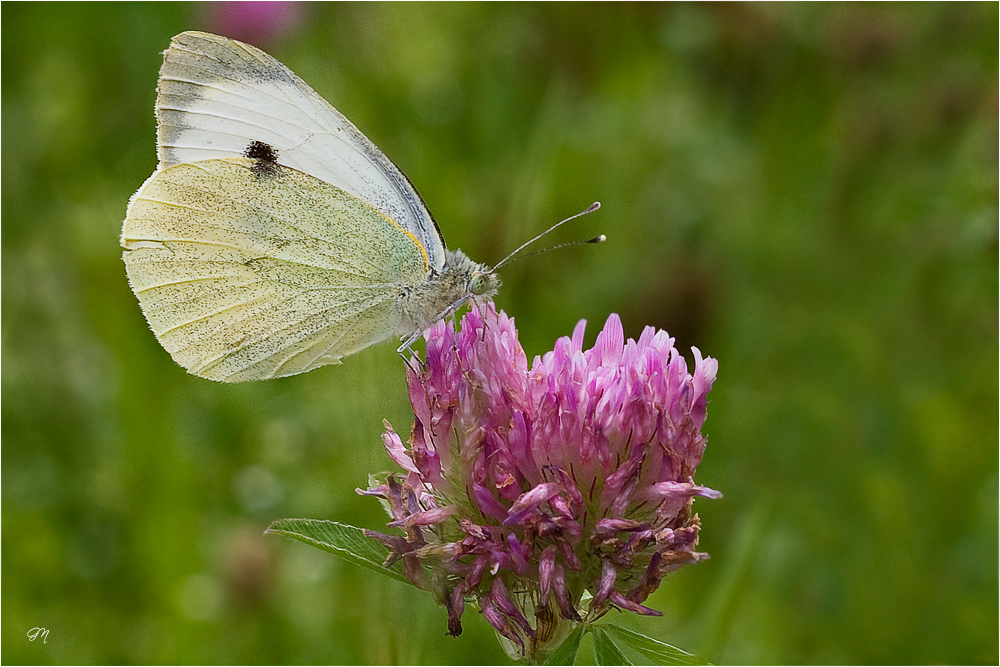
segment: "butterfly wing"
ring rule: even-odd
[[[261,142],[276,150],[279,163],[315,177],[363,200],[414,234],[427,251],[431,266],[438,271],[444,266],[445,248],[439,229],[415,188],[396,166],[348,120],[280,62],[253,46],[207,33],[187,32],[176,35],[165,54],[159,80],[156,107],[160,169],[178,164],[218,158],[243,156],[252,142]]]
[[[196,375],[220,381],[247,381],[290,375],[328,364],[393,335],[401,323],[396,301],[398,294],[426,282],[429,270],[427,255],[413,234],[352,195],[297,170],[243,158],[227,158],[178,165],[156,172],[132,198],[123,228],[122,243],[129,282],[157,339],[178,363]]]

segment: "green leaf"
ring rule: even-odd
[[[579,625],[571,632],[557,649],[550,655],[544,664],[551,665],[572,665],[575,661],[582,638],[586,630],[585,625]]]
[[[691,665],[706,664],[696,656],[681,649],[626,628],[613,624],[605,624],[603,628],[618,639],[658,665]]]
[[[352,526],[330,521],[309,519],[284,519],[272,523],[265,533],[276,534],[300,541],[335,555],[345,560],[407,583],[412,583],[399,571],[398,566],[387,568],[382,565],[388,554],[388,550],[379,542],[364,535],[362,529]]]
[[[632,664],[615,644],[609,636],[604,627],[604,626],[592,628],[594,637],[594,652],[595,660],[598,665],[630,665]]]

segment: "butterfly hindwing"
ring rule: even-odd
[[[412,234],[358,198],[300,171],[272,164],[263,170],[258,160],[231,157],[178,165],[156,172],[133,197],[124,223],[122,242],[129,281],[157,338],[178,363],[197,375],[221,381],[242,381],[289,375],[331,363],[394,334],[400,317],[395,305],[397,293],[425,283],[429,269],[427,255]]]

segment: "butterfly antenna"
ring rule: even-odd
[[[586,209],[557,223],[520,246],[512,252],[500,262],[492,268],[494,271],[498,270],[501,266],[510,261],[523,249],[553,231],[560,226],[570,221],[600,209],[600,202],[595,202]],[[588,241],[563,244],[561,245],[574,245],[578,243],[598,243],[604,241],[604,236],[602,235]],[[553,246],[557,248],[562,246]]]
[[[512,258],[511,262],[525,259],[538,254],[565,247],[589,244],[594,244],[603,243],[607,239],[606,235],[602,234],[588,240],[567,242],[531,252],[527,254]]]

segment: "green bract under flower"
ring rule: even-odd
[[[706,415],[706,397],[716,377],[717,362],[694,349],[695,367],[692,374],[667,333],[646,327],[638,341],[625,341],[619,317],[611,315],[590,350],[582,350],[585,321],[529,367],[512,320],[488,303],[465,314],[459,331],[442,321],[426,332],[427,357],[419,372],[408,373],[409,396],[416,416],[407,448],[387,423],[383,439],[390,457],[406,471],[365,492],[386,499],[398,536],[365,531],[391,549],[390,563],[400,559],[412,583],[434,592],[447,608],[450,634],[459,634],[466,599],[475,599],[485,617],[519,656],[537,660],[559,645],[573,622],[595,619],[613,607],[653,616],[661,613],[642,605],[668,571],[709,557],[697,551],[699,520],[692,512],[693,497],[719,498],[720,493],[694,483],[693,476],[707,444],[700,431]]]

